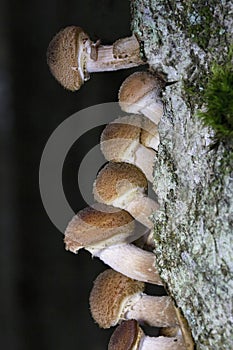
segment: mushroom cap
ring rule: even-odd
[[[89,300],[91,313],[94,320],[98,323],[101,328],[109,328],[112,326],[116,325],[121,317],[124,307],[127,303],[128,299],[133,296],[144,291],[145,284],[127,277],[118,272],[111,269],[106,269],[103,273],[99,274],[95,281],[94,280],[94,285],[91,291]]]
[[[85,80],[84,76],[85,64],[85,43],[90,40],[88,35],[85,33],[81,27],[74,26],[70,26],[63,29],[57,33],[51,41],[48,47],[47,52],[47,62],[49,66],[51,72],[60,84],[67,89],[73,91],[77,90],[81,87]]]
[[[117,199],[122,196],[125,196],[129,192],[133,192],[138,191],[143,193],[147,188],[147,180],[144,174],[134,165],[122,162],[123,163],[117,163],[109,162],[99,173],[94,183],[93,191],[95,199],[99,202],[107,204],[113,204],[113,201]]]
[[[154,75],[148,72],[135,72],[125,79],[120,88],[118,96],[119,100],[119,104],[122,110],[126,112],[133,113],[137,113],[141,110],[142,106],[142,100],[143,102],[143,107],[145,101],[143,101],[148,94],[150,99],[153,99],[157,96],[158,97],[160,91],[163,85],[161,79]]]
[[[127,162],[134,158],[134,154],[137,147],[140,141],[141,127],[138,120],[137,116],[126,116],[128,117],[118,118],[113,121],[106,126],[101,135],[101,140],[100,144],[101,150],[107,160],[121,161],[122,159]]]
[[[79,249],[96,246],[104,248],[110,245],[125,242],[132,241],[135,235],[134,228],[135,228],[134,221],[131,215],[127,212],[123,210],[116,210],[115,208],[101,204],[95,204],[95,208],[91,207],[87,207],[80,211],[72,219],[66,228],[64,241],[66,245],[66,249],[76,253]]]
[[[111,337],[108,346],[108,350],[136,350],[138,347],[140,341],[140,337],[141,337],[143,333],[137,321],[132,319],[130,320],[122,321],[120,325],[116,328]]]

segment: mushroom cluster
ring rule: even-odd
[[[163,106],[160,95],[165,84],[163,79],[158,75],[143,71],[134,73],[125,80],[119,90],[119,105],[124,112],[131,113],[110,122],[101,134],[100,148],[108,163],[98,174],[93,185],[93,193],[96,203],[79,211],[72,219],[66,228],[64,242],[67,250],[77,254],[80,249],[85,249],[110,267],[97,277],[90,294],[90,310],[93,318],[102,329],[118,325],[109,342],[109,350],[152,349],[181,350],[190,350],[194,348],[188,328],[174,304],[169,296],[151,296],[144,293],[146,283],[163,285],[157,270],[153,251],[153,224],[150,218],[151,214],[159,208],[158,203],[147,196],[148,182],[153,182],[153,161],[159,145],[158,124],[163,114]],[[145,64],[140,51],[140,44],[135,36],[118,40],[112,45],[104,46],[98,40],[95,44],[81,27],[71,26],[60,31],[50,42],[47,52],[47,62],[54,77],[66,88],[72,91],[78,90],[89,77],[90,73],[127,68]],[[162,329],[160,337],[146,337],[141,328],[144,324]],[[144,229],[139,229],[140,224]]]

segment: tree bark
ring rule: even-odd
[[[203,94],[213,62],[220,64],[225,60],[230,46],[233,42],[233,1],[206,0],[181,1],[157,0],[136,0],[131,2],[132,24],[132,31],[136,33],[141,41],[150,69],[163,75],[167,81],[176,83],[166,86],[163,95],[165,113],[159,125],[160,143],[154,166],[154,189],[159,198],[160,210],[154,214],[155,234],[155,251],[157,266],[170,294],[181,309],[190,326],[197,350],[233,349],[233,325],[232,308],[233,286],[233,261],[232,257],[233,237],[232,232],[233,214],[233,187],[232,154],[222,142],[214,143],[214,130],[205,126],[197,115],[198,110],[204,107]]]

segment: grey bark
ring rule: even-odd
[[[233,284],[233,264],[232,253],[233,239],[232,230],[233,216],[232,212],[233,206],[232,196],[233,192],[232,159],[222,143],[212,149],[214,131],[204,126],[196,114],[203,106],[202,93],[213,61],[223,62],[229,47],[233,42],[233,1],[220,1],[216,0],[200,1],[136,0],[131,2],[132,28],[143,42],[145,55],[151,70],[161,72],[169,82],[176,80],[175,84],[167,86],[163,94],[163,99],[166,109],[159,126],[161,142],[155,161],[154,174],[154,188],[159,198],[160,210],[154,214],[156,248],[155,253],[158,268],[170,294],[181,309],[189,324],[198,350],[219,349],[228,350],[233,348],[233,318],[232,314]],[[190,86],[195,93],[190,95]]]

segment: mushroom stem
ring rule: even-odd
[[[158,148],[160,141],[158,129],[158,126],[149,119],[147,118],[143,118],[142,127],[140,138],[140,142],[146,147],[148,147],[153,149],[158,152]]]
[[[116,271],[121,273],[131,278],[136,280],[154,284],[163,285],[157,270],[155,266],[155,256],[153,253],[145,251],[131,244],[122,244],[120,245],[111,246],[105,249],[101,250],[97,252],[90,251],[93,255],[101,259],[105,263],[111,267]]]
[[[161,101],[159,100],[155,100],[154,98],[154,100],[147,104],[146,107],[141,108],[140,111],[140,112],[154,123],[158,125],[163,114],[163,105]]]
[[[153,251],[155,247],[154,232],[154,230],[148,229],[147,229],[144,234],[144,235],[139,238],[138,239],[134,241],[134,245],[135,245],[140,248],[142,248],[147,251]]]
[[[184,344],[182,337],[169,337],[171,338],[161,336],[157,337],[155,337],[143,336],[140,342],[138,349],[141,350],[152,350],[150,349],[157,350],[186,350],[186,346]]]
[[[148,218],[152,215],[152,213],[159,209],[159,204],[152,199],[143,195],[144,194],[138,193],[138,195],[130,201],[124,206],[122,206],[122,209],[124,209],[127,211],[141,223],[152,230],[154,226],[152,221]]]
[[[128,68],[134,67],[145,63],[140,56],[140,47],[138,41],[134,35],[127,38],[117,40],[113,45],[107,45],[91,46],[95,49],[96,53],[94,60],[90,57],[93,55],[87,55],[86,60],[86,68],[89,73],[93,72],[110,71]]]
[[[163,327],[171,327],[179,325],[179,324],[173,302],[171,298],[167,296],[158,297],[156,296],[150,296],[142,293],[130,298],[130,301],[124,311],[124,315],[122,315],[122,318],[127,319],[137,319],[141,323],[145,323],[150,326]]]
[[[142,238],[144,238],[144,246],[150,248],[150,249],[154,249],[155,247],[154,232],[153,228],[150,232],[151,233],[148,233],[143,236],[146,236]]]
[[[135,153],[135,162],[134,164],[142,170],[146,176],[147,179],[152,183],[153,183],[153,167],[155,155],[155,153],[153,150],[149,149],[142,145],[139,145]]]

